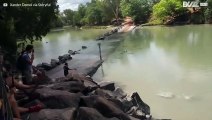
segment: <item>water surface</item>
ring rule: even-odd
[[[103,80],[108,80],[117,82],[121,86],[130,93],[131,93],[137,90],[145,102],[151,106],[152,115],[158,118],[168,118],[180,120],[198,120],[202,119],[207,120],[211,120],[212,116],[210,111],[212,111],[212,68],[212,25],[199,25],[195,26],[191,25],[191,26],[161,27],[146,27],[125,36],[117,47],[116,51],[111,55],[103,65],[104,74],[102,74],[102,70],[99,70],[95,77],[102,77]],[[168,95],[170,94],[169,98],[160,97],[159,95]]]
[[[112,40],[101,41],[103,56],[105,60],[104,64],[97,72],[94,77],[97,81],[106,80],[113,81],[130,93],[137,91],[145,102],[150,105],[153,116],[160,118],[169,118],[177,120],[198,120],[202,119],[207,120],[211,120],[212,118],[210,111],[212,111],[212,62],[212,25],[188,25],[186,26],[164,27],[160,26],[150,27],[144,27],[133,32],[116,37],[112,37]],[[82,45],[86,45],[90,48],[85,51],[88,53],[92,53],[98,56],[98,50],[97,41],[94,40],[98,35],[103,33],[107,30],[83,30],[79,31],[67,30],[66,31],[53,33],[48,34],[41,43],[36,43],[36,58],[35,63],[39,63],[43,61],[48,61],[52,58],[56,58],[60,55],[66,53],[70,49],[78,50]],[[164,98],[157,95],[166,94],[167,93],[174,95],[170,98]]]

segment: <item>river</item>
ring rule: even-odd
[[[212,61],[212,25],[188,25],[184,26],[166,27],[161,26],[143,27],[132,32],[121,35],[118,37],[113,37],[109,40],[101,41],[102,49],[103,53],[110,53],[102,57],[106,60],[94,76],[94,79],[99,81],[106,80],[115,82],[129,93],[136,91],[140,94],[141,98],[151,107],[151,112],[155,118],[168,118],[176,120],[198,120],[202,119],[207,120],[212,120],[212,114],[210,113],[212,110]],[[90,49],[87,50],[88,53],[93,51],[93,54],[98,55],[98,50],[97,41],[95,41],[95,37],[105,32],[107,30],[83,30],[79,31],[69,30],[51,33],[44,37],[42,42],[35,43],[36,52],[35,50],[36,57],[35,64],[39,63],[43,61],[49,62],[50,58],[56,58],[60,55],[66,53],[70,49],[78,50],[83,45],[87,45]]]

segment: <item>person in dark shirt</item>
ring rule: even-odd
[[[34,50],[33,45],[27,45],[25,51],[22,56],[24,63],[25,66],[23,70],[22,71],[23,78],[22,80],[24,81],[21,81],[25,84],[31,84],[32,80],[32,69],[33,71],[32,66],[32,64],[34,60]]]
[[[69,70],[77,70],[75,69],[71,69],[68,67],[68,63],[65,63],[63,68],[64,70],[64,74],[65,78],[69,73]]]

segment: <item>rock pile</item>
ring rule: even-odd
[[[39,100],[45,105],[45,109],[44,109],[37,113],[31,113],[29,120],[146,120],[151,119],[150,111],[150,107],[142,101],[138,94],[134,92],[131,97],[128,97],[126,93],[120,88],[117,88],[113,82],[109,82],[97,83],[92,80],[92,78],[82,74],[77,73],[76,71],[72,71],[67,77],[57,79],[54,83],[50,83],[43,85],[33,93],[33,100]]]
[[[63,54],[65,55],[58,56],[58,59],[51,59],[50,63],[48,63],[44,62],[36,65],[37,68],[39,69],[43,69],[47,71],[48,71],[56,67],[61,64],[65,63],[67,60],[71,60],[72,59],[72,55],[79,54],[81,50],[74,51],[72,50],[68,50],[68,54]],[[86,49],[88,47],[86,46],[82,46],[82,49]]]

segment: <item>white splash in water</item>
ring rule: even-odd
[[[170,99],[175,97],[175,95],[173,93],[169,92],[159,92],[157,95],[161,97],[168,98]]]

